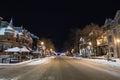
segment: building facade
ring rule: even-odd
[[[30,32],[26,31],[28,30],[23,29],[23,27],[22,26],[18,27],[14,26],[13,24],[13,20],[11,19],[12,20],[8,23],[9,22],[5,21],[0,20],[0,57],[4,58],[6,54],[5,51],[6,49],[14,47],[20,47],[25,46],[29,48],[32,48],[32,41],[33,43]]]
[[[116,58],[120,57],[120,10],[118,10],[114,18],[115,19],[106,19],[104,25],[102,26],[102,30],[103,34],[97,39],[97,42],[101,43],[99,45],[100,47],[98,51],[101,53],[106,54],[108,53],[112,55],[111,56]]]

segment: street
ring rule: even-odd
[[[0,68],[0,80],[120,80],[120,68],[114,67],[109,66],[96,63],[82,60],[79,60],[72,57],[60,56],[58,56],[54,58],[51,58],[49,62],[41,64],[35,65],[26,65],[30,63],[19,65],[6,67],[4,68]]]

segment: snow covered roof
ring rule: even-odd
[[[24,46],[19,50],[22,52],[31,52]]]
[[[1,21],[1,25],[0,26],[3,27],[7,27],[9,23],[6,21]]]
[[[22,32],[23,28],[21,27],[13,27],[13,29],[19,32]]]
[[[14,27],[13,26],[13,20],[11,18],[11,20],[8,26]]]
[[[31,53],[40,53],[40,50],[39,52],[38,47],[36,50]]]
[[[5,29],[7,28],[0,28],[0,35],[4,35]]]
[[[11,31],[9,31],[11,29],[10,27],[7,27],[7,28],[0,28],[0,35],[4,35],[5,32],[11,32]],[[19,36],[23,35],[23,33],[22,32],[19,32],[15,30],[14,34],[15,33],[15,36],[14,37],[16,37],[17,33]],[[9,30],[8,29],[9,29]],[[13,33],[13,32],[12,32]]]
[[[6,29],[7,30],[15,30],[13,29],[13,25],[12,21],[13,23],[12,18],[9,24]]]
[[[20,50],[20,48],[19,47],[15,47],[13,48],[9,48],[6,50],[4,51],[7,52],[19,52]]]
[[[21,32],[19,32],[15,30],[14,38],[15,36],[16,38],[17,34],[20,36],[24,34]]]
[[[21,35],[20,36],[24,34],[22,32],[17,34]]]
[[[14,29],[10,26],[6,26],[8,27],[6,29],[12,30]]]
[[[21,48],[17,47],[9,48],[6,50],[4,51],[7,52],[31,52],[24,46]]]

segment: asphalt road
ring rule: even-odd
[[[120,80],[120,68],[107,66],[107,65],[98,64],[93,62],[83,61],[85,60],[79,60],[69,57],[57,57],[52,59],[48,62],[50,63],[48,63],[37,65],[29,65],[29,66],[25,64],[23,65],[15,66],[11,66],[8,68],[4,68],[0,69],[0,80]]]

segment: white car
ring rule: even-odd
[[[61,53],[60,56],[66,56],[66,54],[65,53]]]

